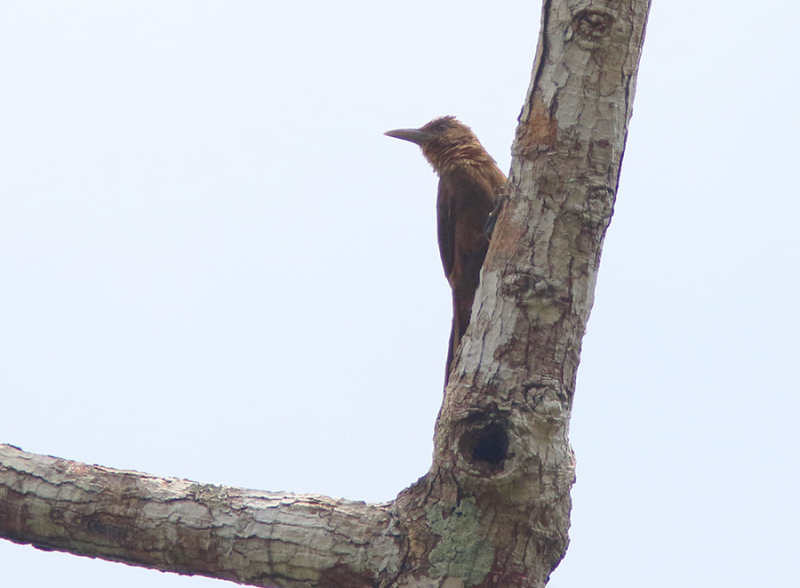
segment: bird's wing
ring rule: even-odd
[[[443,178],[439,181],[437,201],[437,225],[438,241],[441,260],[444,268],[445,275],[449,280],[454,264],[454,237],[455,229],[453,205],[457,196],[454,184]]]

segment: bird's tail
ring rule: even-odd
[[[466,294],[457,290],[453,290],[453,314],[446,365],[445,380],[445,388],[448,382],[453,360],[462,338],[466,331],[469,324],[474,296],[474,291],[470,294]]]
[[[446,364],[444,385],[445,389],[448,383],[452,362],[456,348],[460,340],[457,334],[458,333],[457,322],[457,315],[454,311],[452,322]]]

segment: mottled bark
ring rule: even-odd
[[[436,429],[434,463],[426,489],[440,498],[437,508],[457,514],[466,501],[475,523],[467,541],[486,557],[469,562],[469,575],[452,558],[431,569],[482,586],[543,586],[567,550],[570,506],[569,490],[574,480],[574,459],[567,435],[582,338],[588,320],[604,236],[612,214],[632,103],[649,2],[644,0],[544,1],[541,35],[531,83],[514,140],[508,203],[499,217],[483,269],[469,330],[461,346]],[[399,498],[424,504],[430,523],[432,500],[411,489]]]
[[[390,578],[399,571],[398,534],[388,506],[333,499],[317,495],[293,495],[225,487],[83,464],[58,458],[31,454],[9,445],[0,445],[0,531],[3,537],[17,542],[186,574],[200,574],[260,586],[316,587],[321,586],[373,586],[373,572],[381,569],[383,577]]]
[[[581,342],[591,307],[603,239],[613,211],[649,0],[544,0],[541,33],[531,82],[515,138],[507,202],[498,220],[474,304],[471,323],[458,352],[436,428],[432,470],[391,503],[379,505],[235,489],[160,478],[28,454],[6,445],[0,452],[0,536],[20,542],[176,572],[203,574],[260,586],[541,587],[566,552],[574,464],[568,430]]]

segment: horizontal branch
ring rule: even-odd
[[[253,585],[299,587],[324,586],[373,586],[397,573],[402,560],[401,544],[390,504],[373,504],[333,499],[319,495],[294,495],[226,487],[109,468],[29,453],[9,445],[0,445],[0,537],[20,543],[184,574],[198,574]]]

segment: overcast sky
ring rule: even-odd
[[[504,170],[530,72],[539,28],[539,2],[445,2],[85,1],[5,1],[0,4],[0,382],[0,439],[34,452],[204,482],[276,491],[311,492],[371,501],[389,500],[428,470],[449,332],[450,302],[435,239],[435,176],[414,146],[382,136],[386,129],[419,125],[440,114],[455,114],[473,128]],[[614,218],[606,239],[595,302],[583,348],[571,433],[578,462],[570,548],[550,587],[796,587],[800,489],[797,378],[799,229],[797,2],[656,1],[651,12]],[[221,587],[227,584],[52,553],[0,541],[2,587]]]

